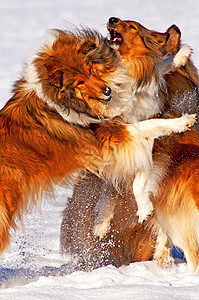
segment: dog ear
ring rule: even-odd
[[[156,39],[158,43],[161,47],[164,47],[168,40],[170,35],[167,32],[163,33],[156,32],[155,35]]]
[[[179,28],[175,25],[173,25],[169,27],[166,32],[169,33],[169,38],[165,46],[165,49],[168,51],[169,55],[172,55],[178,52],[180,46],[181,32]]]
[[[54,57],[50,57],[45,61],[45,65],[47,69],[48,75],[48,81],[50,85],[55,87],[59,89],[61,89],[63,85],[63,72],[59,69],[59,65],[57,61],[56,62]]]
[[[161,52],[160,48],[161,49],[163,49],[165,45],[166,44],[169,37],[169,33],[162,33],[155,31],[151,31],[151,32],[142,37],[142,39],[146,47],[150,49],[156,49],[156,52]]]

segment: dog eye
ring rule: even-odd
[[[130,24],[130,28],[133,28],[131,29],[137,30],[137,28],[135,26],[131,25]]]
[[[79,81],[77,84],[77,86],[80,85],[84,84],[84,81]]]

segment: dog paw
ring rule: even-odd
[[[174,127],[174,132],[184,132],[188,130],[189,128],[193,126],[196,121],[196,114],[188,115],[190,114],[187,114],[183,115],[183,116],[179,118],[179,120],[176,125],[177,125],[175,129]]]
[[[145,207],[138,207],[137,213],[136,214],[138,217],[138,222],[141,223],[141,224],[151,216],[153,210],[153,206],[151,201],[147,201],[149,202],[145,205],[143,206]]]
[[[179,68],[186,65],[187,62],[192,53],[192,50],[190,46],[186,45],[183,45],[185,46],[181,46],[183,47],[178,51],[173,60],[173,63],[175,68]]]
[[[172,256],[170,254],[170,248],[165,247],[161,254],[156,254],[155,253],[154,258],[158,265],[164,267],[168,267],[172,262],[173,264],[174,260]]]
[[[103,222],[98,224],[95,224],[93,228],[93,232],[94,236],[99,237],[101,239],[107,234],[110,229],[110,223],[106,221]]]

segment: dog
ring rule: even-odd
[[[0,249],[1,253],[9,243],[11,227],[16,228],[15,218],[21,220],[21,213],[27,207],[29,203],[36,202],[38,197],[47,191],[53,191],[54,184],[64,184],[71,180],[76,173],[82,170],[88,170],[104,177],[109,173],[109,169],[116,174],[118,171],[118,181],[123,176],[129,176],[134,171],[118,162],[116,157],[121,157],[132,166],[132,158],[131,154],[134,143],[135,125],[117,123],[112,120],[124,111],[132,109],[132,85],[118,53],[107,45],[107,41],[99,34],[87,29],[75,33],[55,29],[50,40],[45,43],[29,60],[25,66],[23,76],[14,86],[13,95],[0,112],[1,134],[1,165],[0,196],[1,194]],[[193,115],[180,117],[180,124],[175,120],[167,132],[186,130],[194,121]],[[111,86],[115,87],[113,92]]]
[[[63,214],[60,239],[62,252],[69,253],[78,258],[81,268],[93,268],[111,263],[117,266],[135,261],[146,260],[152,259],[154,252],[156,237],[156,233],[152,236],[150,231],[146,230],[145,226],[141,224],[137,224],[135,215],[136,207],[132,191],[128,191],[124,189],[122,193],[117,193],[113,186],[107,184],[92,174],[88,174],[86,177],[80,178],[75,186],[73,194]],[[166,95],[165,90],[161,91],[168,100],[167,108],[173,111],[171,101],[178,89],[183,93],[185,88],[180,84],[181,76],[186,83],[185,86],[191,89],[193,86],[197,87],[198,76],[196,72],[196,69],[191,61],[188,62],[191,67],[183,67],[183,72],[179,69],[169,74],[167,85],[167,89],[168,93]],[[104,238],[100,241],[97,237],[93,235],[93,224],[98,216],[98,212],[96,212],[96,205],[100,202],[104,203],[104,198],[107,198],[106,203],[110,210],[114,216],[111,221],[110,230]],[[145,42],[147,37],[151,35],[150,40],[158,36],[157,45],[160,43],[158,52],[161,51],[162,55],[167,55],[175,53],[180,44],[180,31],[174,24],[166,31],[170,35],[165,46],[161,45],[159,37],[156,32],[147,30],[138,31],[137,35],[141,35]],[[177,138],[177,141],[170,138],[164,139],[163,145],[172,142],[171,144],[179,148],[183,142],[193,144],[197,142],[198,138],[197,134],[192,131]],[[159,261],[163,262],[167,254],[159,256]],[[75,218],[71,220],[71,214],[76,212]],[[127,22],[128,26],[133,25],[133,27],[135,22]],[[168,153],[172,154],[172,147],[169,147]],[[178,160],[178,156],[173,156],[174,162]],[[120,41],[125,38],[118,34]],[[166,102],[165,98],[160,97],[162,102]],[[165,180],[169,181],[169,176],[165,176]],[[143,113],[149,113],[147,108]],[[127,37],[130,37],[128,30]],[[164,184],[161,188],[164,190]],[[168,89],[171,84],[172,88]],[[193,160],[193,164],[197,163]],[[134,48],[135,53],[137,48]],[[161,190],[159,194],[161,197]]]
[[[181,138],[178,143],[171,143],[169,152],[172,160],[172,163],[168,171],[167,177],[163,183],[165,187],[160,189],[154,203],[155,216],[156,220],[151,220],[152,224],[149,224],[149,228],[156,233],[157,237],[154,256],[155,260],[161,265],[166,266],[172,261],[170,254],[172,245],[174,245],[181,249],[184,253],[187,263],[186,271],[197,272],[199,271],[198,230],[199,220],[199,187],[198,183],[199,173],[199,141],[197,132],[191,131],[190,133]]]
[[[157,107],[162,107],[159,98],[157,99],[158,88],[162,88],[162,81],[156,79],[161,77],[158,68],[160,64],[159,60],[163,52],[160,47],[165,45],[168,37],[167,34],[162,34],[157,32],[153,32],[145,28],[138,23],[129,21],[122,21],[117,18],[110,18],[107,26],[110,33],[109,42],[118,44],[118,49],[128,69],[129,75],[133,83],[135,94],[135,99],[134,111],[124,115],[126,121],[130,123],[137,118],[139,120],[148,119],[152,116],[152,107],[154,110],[154,115]],[[139,153],[134,154],[137,163],[135,177],[133,181],[133,190],[138,208],[137,214],[141,223],[151,214],[153,207],[149,197],[151,193],[156,195],[158,187],[158,182],[164,175],[164,170],[159,168],[159,162],[153,167],[147,167],[147,158],[142,149],[144,145],[140,145],[138,148]],[[110,221],[113,216],[113,211],[109,209],[115,206],[109,204],[105,205],[102,203],[99,207],[99,212],[94,229],[94,234],[102,238],[106,233],[109,227]],[[185,65],[191,53],[190,49],[187,46],[183,48],[172,58],[175,66],[180,67]],[[164,69],[163,75],[171,70],[171,60],[167,58],[167,62],[160,68]],[[148,143],[146,147],[152,151],[154,137],[150,135],[147,139]],[[138,32],[144,32],[145,36],[144,42]],[[139,159],[140,155],[142,162],[145,166],[140,168]],[[138,139],[143,144],[143,140],[141,140],[139,134]],[[148,151],[144,147],[145,152]],[[152,156],[149,160],[152,161]],[[126,40],[126,34],[128,37]],[[155,133],[155,127],[153,133]]]
[[[170,260],[169,250],[166,246],[169,239],[184,252],[187,262],[187,271],[199,272],[199,259],[198,244],[199,236],[197,228],[199,224],[198,203],[199,199],[197,179],[199,174],[198,163],[198,149],[198,142],[195,142],[194,133],[188,141],[194,144],[190,146],[186,144],[186,146],[178,145],[169,150],[169,155],[174,162],[169,169],[171,178],[169,178],[167,187],[162,194],[160,192],[160,197],[156,197],[156,208],[155,210],[160,227],[157,239],[157,244],[155,254],[155,259],[161,264],[168,264]],[[121,20],[109,19],[108,25],[110,29],[110,22],[115,24],[111,28],[117,24],[116,37],[119,36],[119,43],[121,38],[125,40],[125,27],[130,26],[126,21],[124,26]],[[189,66],[187,68],[191,69],[191,81],[189,88],[192,88],[192,86],[198,84],[198,75],[195,71],[191,62],[189,62]],[[131,64],[129,57],[134,52],[130,50],[126,55],[126,43],[124,42],[119,51],[124,59]],[[130,22],[131,29],[136,32],[139,25],[135,23]],[[196,97],[193,98],[197,100],[196,105],[198,111],[198,86],[196,86]],[[184,74],[178,70],[175,76],[180,78],[184,77]],[[127,40],[127,46],[129,50],[128,44],[135,35],[131,34],[131,38]],[[186,159],[180,159],[186,151]],[[180,92],[183,88],[181,83],[176,86],[180,86]],[[186,109],[187,106],[181,104],[182,109]],[[183,230],[179,231],[183,223]],[[120,31],[120,25],[122,28],[122,35]],[[171,84],[171,91],[173,87]],[[178,92],[177,97],[180,96]],[[175,110],[175,105],[173,106]]]
[[[148,44],[153,42],[153,48],[157,53],[161,53],[165,60],[174,56],[179,50],[182,45],[180,38],[181,38],[181,33],[179,29],[176,25],[173,25],[167,29],[168,39],[166,43],[163,43],[160,33],[147,29],[137,22],[129,21],[123,21],[118,18],[109,18],[107,26],[110,33],[110,41],[119,48],[120,53],[125,61],[129,68],[137,68],[141,66],[136,66],[135,57],[137,57],[136,52],[137,47],[134,40],[136,40],[139,45],[141,41],[137,41],[142,38],[138,37],[140,32],[144,38],[144,43]],[[179,113],[189,112],[198,114],[199,98],[198,86],[199,84],[199,77],[198,72],[191,59],[184,56],[186,63],[179,64],[180,68],[176,67],[172,72],[165,74],[166,88],[159,89],[159,96],[164,105],[164,110],[175,115],[177,110]],[[156,46],[153,40],[156,39]],[[198,128],[196,123],[196,129]]]

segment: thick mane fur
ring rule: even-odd
[[[90,66],[95,66],[90,70],[96,77],[103,75],[106,79],[107,83],[112,89],[112,101],[102,105],[105,112],[107,107],[107,116],[114,117],[121,114],[121,112],[131,108],[132,104],[129,100],[133,98],[132,84],[119,54],[109,46],[107,41],[100,33],[87,29],[83,29],[75,34],[70,32],[57,30],[53,32],[55,38],[48,44],[47,42],[33,57],[26,65],[24,74],[26,91],[33,89],[41,100],[48,104],[52,109],[56,111],[68,122],[81,125],[87,125],[90,123],[99,123],[103,115],[93,116],[89,107],[85,107],[85,102],[75,98],[74,94],[68,95],[67,105],[63,105],[62,101],[55,101],[57,90],[59,83],[64,84],[63,72],[65,71],[68,75],[65,83],[68,87],[73,85],[75,74],[85,74],[84,64]],[[101,66],[103,61],[103,70],[98,69],[99,63]],[[46,72],[46,67],[52,75],[49,77]],[[62,71],[64,65],[66,65],[66,69]],[[51,82],[51,86],[49,86],[49,79]],[[88,114],[84,113],[88,110]]]
[[[92,115],[89,107],[85,107],[85,103],[79,99],[76,101],[74,95],[68,95],[71,100],[67,101],[67,106],[63,105],[62,101],[55,101],[57,90],[55,89],[61,80],[63,85],[63,77],[62,70],[65,60],[71,74],[67,79],[67,87],[72,85],[74,76],[71,71],[78,67],[78,73],[85,72],[82,68],[82,60],[84,60],[86,65],[92,65],[97,67],[91,71],[97,76],[106,76],[107,83],[112,89],[112,101],[103,105],[106,112],[107,107],[107,116],[114,117],[124,113],[125,119],[129,122],[139,121],[153,116],[160,113],[162,105],[158,97],[158,91],[164,82],[159,71],[159,60],[154,65],[154,60],[148,56],[146,62],[142,57],[133,60],[134,64],[130,64],[127,69],[118,51],[111,48],[108,41],[98,32],[85,28],[74,33],[57,30],[53,31],[54,39],[51,39],[50,43],[46,43],[33,57],[27,64],[24,73],[24,77],[27,82],[26,86],[27,90],[32,89],[36,92],[37,96],[50,107],[61,115],[65,121],[76,124],[83,125],[87,125],[90,123],[99,123],[103,115],[95,116]],[[60,70],[54,70],[54,53],[57,53],[56,58],[56,64],[60,65]],[[46,73],[46,66],[52,75],[49,79]],[[103,69],[99,70],[99,65],[103,65]],[[51,80],[51,86],[49,87],[49,80]],[[84,114],[86,109],[89,114]],[[80,59],[81,64],[77,64]],[[75,51],[78,47],[79,51]],[[140,76],[139,81],[137,76]]]
[[[75,186],[72,198],[67,202],[67,206],[63,214],[61,229],[61,248],[64,253],[68,253],[77,258],[80,268],[90,269],[109,264],[120,266],[136,261],[152,259],[155,250],[156,232],[153,236],[147,229],[149,225],[148,221],[143,225],[137,223],[135,198],[132,186],[128,189],[126,184],[119,194],[111,184],[107,183],[89,172],[86,177],[81,177]],[[148,30],[138,23],[133,21],[123,21],[117,18],[110,18],[108,24],[110,31],[110,43],[116,43],[130,76],[132,80],[133,100],[132,110],[122,112],[124,119],[128,122],[147,119],[153,117],[159,112],[167,107],[171,108],[171,101],[174,94],[179,90],[180,94],[189,89],[198,86],[198,75],[195,68],[189,59],[187,66],[172,72],[166,76],[166,89],[164,79],[161,72],[161,64],[160,57],[176,54],[180,46],[180,31],[174,24],[164,33]],[[187,133],[164,138],[156,141],[153,151],[153,160],[157,167],[155,175],[161,177],[160,189],[153,195],[157,197],[156,206],[156,211],[151,220],[155,229],[154,222],[160,228],[156,221],[156,213],[164,228],[169,234],[174,231],[174,240],[179,239],[177,244],[184,250],[190,250],[195,254],[194,262],[187,261],[192,270],[198,270],[198,243],[193,243],[189,238],[194,236],[195,232],[189,229],[198,228],[198,215],[196,220],[196,209],[195,204],[198,208],[198,171],[198,161],[197,148],[190,144],[198,144],[198,134],[192,130]],[[163,240],[157,240],[163,245],[156,258],[160,264],[165,266],[169,261],[169,250],[166,243],[165,235]],[[190,213],[191,218],[187,218],[187,208],[191,210],[194,206],[194,213]],[[157,93],[160,88],[165,98],[160,93],[162,104]],[[116,159],[121,163],[117,166],[122,165],[122,155]],[[188,150],[193,151],[193,155],[190,161],[190,153],[186,154]],[[101,233],[96,225],[103,225]],[[139,151],[141,162],[145,163],[142,156]],[[125,161],[127,169],[130,166]],[[180,185],[182,192],[178,190]],[[75,215],[71,220],[71,214]],[[160,174],[163,170],[164,176]]]
[[[58,30],[54,32],[54,38],[42,46],[31,58],[27,63],[22,78],[15,85],[12,97],[0,112],[0,130],[1,134],[0,147],[0,158],[1,162],[0,171],[0,208],[1,212],[0,231],[0,252],[9,244],[9,234],[10,226],[15,226],[15,218],[20,216],[22,210],[28,206],[30,199],[34,202],[39,194],[52,189],[54,184],[65,182],[71,179],[75,173],[84,170],[88,170],[99,175],[99,171],[106,175],[104,170],[123,170],[125,174],[134,172],[133,155],[124,147],[132,149],[133,141],[130,129],[125,125],[111,119],[120,116],[127,111],[133,112],[135,95],[131,81],[119,53],[109,46],[107,40],[97,33],[89,30],[83,30],[76,34]],[[124,154],[124,159],[119,169],[116,157]],[[129,160],[133,170],[128,170],[124,165],[124,160]],[[97,123],[98,130],[92,129],[92,123]],[[126,176],[118,175],[118,180]]]

